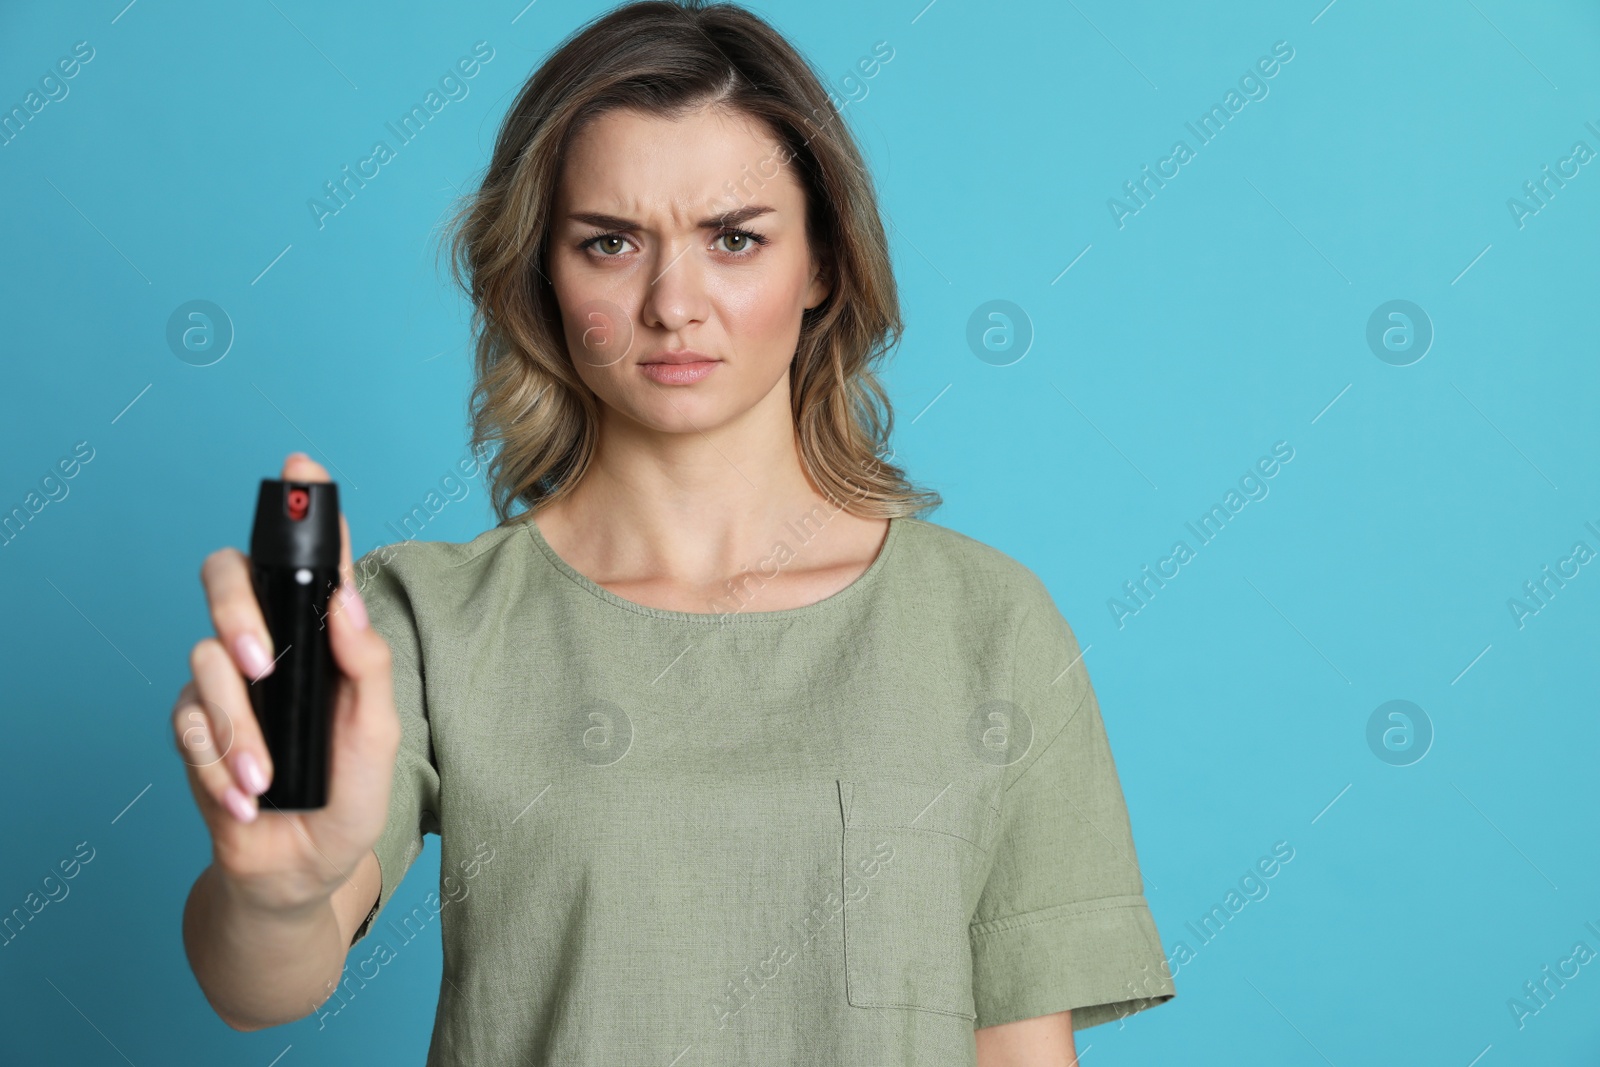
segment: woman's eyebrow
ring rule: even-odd
[[[763,205],[747,205],[700,221],[697,225],[702,229],[720,229],[739,226],[753,218],[776,211],[774,207]],[[585,212],[575,212],[568,215],[569,220],[586,223],[608,230],[635,230],[639,225],[632,220],[603,213]]]

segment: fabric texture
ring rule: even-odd
[[[386,827],[375,849],[383,872],[380,898],[352,943],[401,946],[438,920],[444,964],[428,1066],[464,1064],[975,1065],[974,1029],[1070,1009],[1075,1030],[1127,1016],[1175,995],[1145,896],[1117,771],[1079,644],[1039,578],[1003,552],[936,523],[894,518],[877,559],[853,584],[814,605],[764,612],[761,577],[803,556],[817,521],[802,524],[724,600],[695,613],[653,609],[618,597],[566,565],[529,520],[496,527],[466,543],[410,541],[374,550],[356,564],[372,624],[392,645],[396,706],[404,725]],[[429,832],[441,835],[438,890],[400,885]]]

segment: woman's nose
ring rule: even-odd
[[[649,281],[642,309],[645,324],[668,330],[677,330],[692,322],[704,320],[707,306],[703,265],[693,254],[693,244],[685,243],[678,248],[662,245],[653,277]]]

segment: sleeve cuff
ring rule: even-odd
[[[1052,907],[971,925],[975,1029],[1070,1010],[1074,1031],[1121,1018],[1172,999],[1176,991],[1143,895],[1106,897]]]

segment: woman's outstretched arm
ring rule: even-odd
[[[338,983],[353,934],[379,896],[379,869],[376,854],[369,851],[349,880],[326,897],[297,906],[277,906],[254,900],[247,889],[234,883],[213,864],[200,873],[191,891],[184,911],[183,936],[190,965],[210,1004],[224,1022],[238,1031],[255,1030],[304,1018],[327,1000]]]
[[[374,849],[385,827],[402,729],[394,702],[391,652],[385,639],[371,626],[353,579],[347,523],[341,515],[341,582],[324,620],[339,674],[334,701],[327,804],[312,810],[262,810],[258,798],[268,789],[275,769],[250,702],[247,682],[269,674],[274,660],[272,640],[254,593],[248,559],[235,548],[221,549],[208,556],[201,571],[217,636],[199,640],[189,655],[193,678],[183,687],[173,711],[172,727],[197,807],[212,841],[212,863],[197,877],[184,908],[183,941],[192,970],[214,1011],[234,1029],[254,1030],[308,1016],[335,991],[353,935],[379,897],[381,871]],[[328,481],[326,470],[301,453],[284,463],[284,481]]]

